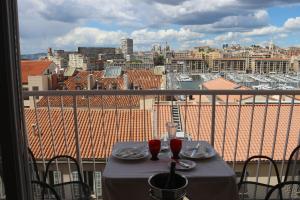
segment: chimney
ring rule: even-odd
[[[94,88],[95,82],[93,74],[89,74],[87,78],[87,88],[88,90],[92,90]]]
[[[124,90],[128,90],[129,83],[128,82],[128,76],[129,75],[125,74],[124,73],[123,78]]]

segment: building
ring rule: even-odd
[[[177,51],[179,52],[174,52],[173,55],[174,58],[177,59],[182,59],[191,58],[192,56],[191,52],[189,51]]]
[[[256,58],[252,63],[251,67],[252,69],[252,73],[266,74],[289,73],[290,69],[290,61],[289,59],[277,58]]]
[[[54,64],[54,62],[47,60],[28,60],[24,61],[21,61],[22,84],[22,87],[24,91],[44,91],[52,89],[56,89],[57,85],[57,78],[56,73],[58,69],[58,66]],[[34,102],[32,97],[24,99],[24,106],[27,107],[33,107]],[[36,100],[38,101],[42,98],[37,96]]]
[[[112,55],[116,54],[116,48],[108,47],[78,47],[78,53],[88,58],[89,62],[88,70],[99,70],[101,66],[99,66],[97,61],[99,60],[99,54],[106,55]]]
[[[92,68],[91,65],[89,57],[86,56],[80,53],[71,53],[73,54],[69,54],[69,67],[75,68],[83,70],[88,70]]]
[[[214,59],[213,61],[212,72],[235,72],[246,73],[247,69],[246,63],[246,59],[240,58],[222,58],[218,59]]]
[[[199,87],[204,90],[251,90],[251,88],[244,86],[238,84],[232,81],[220,77],[215,79],[211,80],[205,82],[201,85]],[[228,104],[239,104],[240,101],[241,103],[242,104],[252,104],[253,102],[253,95],[242,95],[244,96],[236,95],[227,95],[229,96],[223,95],[217,95],[216,98],[218,104],[226,104],[228,101]],[[254,100],[258,103],[265,103],[266,101],[266,96],[256,95]],[[276,100],[271,97],[268,98],[269,101],[273,101]],[[212,102],[211,96],[209,96],[210,101]]]
[[[190,58],[186,57],[184,58],[176,58],[172,59],[171,69],[174,70],[175,70],[180,73],[187,73],[191,74],[198,73],[204,73],[208,72],[208,68],[207,64],[204,59],[200,58]]]
[[[60,69],[64,69],[68,67],[69,53],[70,52],[66,52],[63,50],[54,50],[54,54],[52,53],[52,49],[50,48],[49,47],[47,57],[49,60],[54,62],[59,68]]]
[[[154,63],[142,63],[126,62],[106,62],[104,65],[105,68],[110,67],[116,66],[120,66],[123,70],[150,70],[154,69]]]
[[[128,55],[132,55],[133,53],[133,39],[127,38],[125,38],[121,40],[121,46],[122,52],[124,55],[124,56]]]

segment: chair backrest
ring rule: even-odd
[[[285,174],[284,182],[291,181],[300,181],[300,179],[296,180],[296,177],[299,176],[300,176],[299,172],[300,170],[300,145],[293,150],[289,158]]]
[[[264,164],[269,163],[272,168],[269,169],[274,169],[277,182],[276,184],[281,183],[281,181],[279,175],[279,171],[276,164],[272,158],[266,156],[256,155],[258,156],[253,156],[247,159],[243,167],[243,170],[238,184],[238,188],[240,199],[264,199],[264,198],[270,189],[272,189],[274,185],[270,184],[271,182],[271,178],[268,180],[265,179],[261,180],[258,176],[257,178],[256,170],[248,171],[247,172],[248,166],[249,166],[251,161],[259,161]],[[261,166],[260,169],[262,168]]]
[[[68,173],[72,173],[74,169],[77,172],[78,176],[78,180],[75,181],[78,181],[83,182],[83,180],[79,165],[76,159],[68,155],[59,155],[54,157],[49,160],[46,166],[46,170],[44,176],[44,182],[47,182],[47,178],[49,175],[49,173],[51,166],[57,166],[52,164],[55,162],[57,162],[62,161],[66,163],[66,162],[70,164],[69,166],[69,168],[72,163],[72,169],[69,170],[73,170]]]
[[[33,200],[61,200],[61,199],[54,189],[49,185],[46,183],[38,181],[31,181],[31,185],[32,191]]]
[[[241,177],[238,185],[240,189],[240,186],[241,184],[246,181],[249,182],[256,183],[252,181],[248,181],[244,179],[248,177],[245,177],[245,176],[247,168],[250,162],[254,160],[258,160],[258,159],[262,162],[261,160],[269,161],[270,165],[274,168],[275,172],[276,180],[277,178],[277,183],[281,183],[281,180],[279,175],[279,171],[277,166],[274,160],[271,158],[267,156],[259,155],[256,156],[253,156],[247,159],[244,164],[241,176]],[[251,174],[250,175],[251,177]]]
[[[282,200],[288,200],[286,199],[293,200],[300,200],[300,182],[298,181],[287,181],[289,182],[284,182],[277,185],[270,190],[267,194],[265,198],[265,200],[275,199]]]
[[[29,168],[31,177],[31,181],[32,180],[40,181],[40,178],[38,172],[37,163],[36,165],[36,160],[33,153],[29,147],[28,149],[28,158]]]
[[[69,182],[65,182],[60,184],[58,184],[52,186],[57,193],[62,199],[77,200],[89,200],[91,197],[91,191],[88,185],[82,182],[78,181],[73,181]]]

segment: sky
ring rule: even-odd
[[[266,45],[273,41],[277,45],[284,47],[295,46],[300,46],[300,0],[19,0],[19,15],[21,50],[22,54],[46,52],[48,47],[55,49],[76,50],[78,46],[96,46],[119,47],[121,38],[128,37],[134,39],[134,51],[143,50],[150,50],[153,44],[163,44],[167,43],[175,50],[185,50],[197,46],[203,46],[220,47],[224,44],[240,44],[244,46],[248,46],[253,44]]]

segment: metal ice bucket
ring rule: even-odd
[[[150,185],[150,189],[149,194],[151,200],[181,200],[185,197],[186,193],[186,189],[188,184],[188,181],[186,177],[182,175],[175,173],[176,187],[175,189],[163,189],[166,181],[168,178],[169,173],[160,173],[158,174],[152,175],[148,180],[148,184]]]

